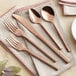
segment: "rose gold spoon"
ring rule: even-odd
[[[68,46],[66,41],[63,36],[61,32],[56,25],[55,26],[54,19],[55,15],[53,10],[50,6],[46,6],[42,8],[41,13],[43,18],[47,21],[53,23],[54,27],[56,30],[62,41],[67,51],[70,52],[71,50],[69,46]]]
[[[57,43],[53,37],[46,29],[41,23],[42,20],[40,15],[36,10],[31,8],[30,10],[29,8],[29,15],[30,19],[33,23],[41,25],[41,26],[43,29],[48,35],[56,45],[60,51],[61,49],[61,48]]]

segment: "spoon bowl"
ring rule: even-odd
[[[54,12],[52,8],[48,6],[47,6],[41,9],[43,10],[41,12],[42,16],[45,20],[49,22],[53,22],[54,18]]]
[[[32,22],[36,24],[42,23],[41,22],[41,17],[39,13],[33,9],[31,9],[33,8],[29,9],[29,17]]]

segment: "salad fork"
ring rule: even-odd
[[[6,40],[11,46],[17,50],[21,51],[26,52],[32,56],[36,58],[49,66],[56,70],[58,70],[58,68],[55,64],[54,66],[54,63],[51,63],[46,59],[40,55],[39,55],[36,53],[28,49],[21,43],[16,39],[11,36],[9,36]]]
[[[30,42],[38,49],[41,51],[39,52],[41,52],[53,61],[56,62],[58,60],[56,58],[52,57],[49,53],[42,49],[36,44],[26,36],[25,36],[23,31],[17,26],[13,23],[7,18],[7,21],[6,19],[4,23],[8,29],[14,34],[16,34],[14,35],[21,37],[19,36],[23,37]]]

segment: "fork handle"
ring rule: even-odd
[[[25,48],[23,50],[25,51],[34,57],[46,64],[52,68],[56,70],[58,70],[58,68],[55,64],[54,66],[54,63],[51,63],[46,59],[40,55],[36,53]]]
[[[38,49],[41,51],[39,52],[41,52],[54,62],[58,61],[57,60],[56,58],[51,56],[48,52],[45,51],[36,44],[26,36],[24,34],[23,37],[33,45]]]

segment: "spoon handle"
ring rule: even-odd
[[[25,48],[24,50],[23,48],[24,51],[28,53],[34,57],[38,59],[52,68],[56,70],[58,70],[58,68],[55,64],[54,66],[54,63],[49,62],[49,61],[40,55],[39,55],[36,53]]]
[[[41,51],[39,52],[41,52],[54,62],[56,62],[58,60],[54,57],[53,57],[47,52],[41,48],[30,39],[26,36],[24,34],[23,37],[33,45],[38,49]]]
[[[52,40],[55,44],[59,50],[61,50],[61,46],[56,42],[52,35],[48,32],[44,26],[40,23],[40,24],[43,29]]]
[[[61,59],[67,63],[71,62],[70,61],[70,59],[61,52],[63,51],[58,50],[55,46],[50,43],[40,35],[36,35],[39,39],[47,45],[48,45],[49,48],[53,50],[52,51],[58,55]]]
[[[54,27],[56,30],[63,43],[64,47],[66,48],[67,52],[71,52],[71,50],[68,44],[67,43],[67,42],[63,36],[63,35],[59,29],[55,24],[55,22],[53,22]]]

